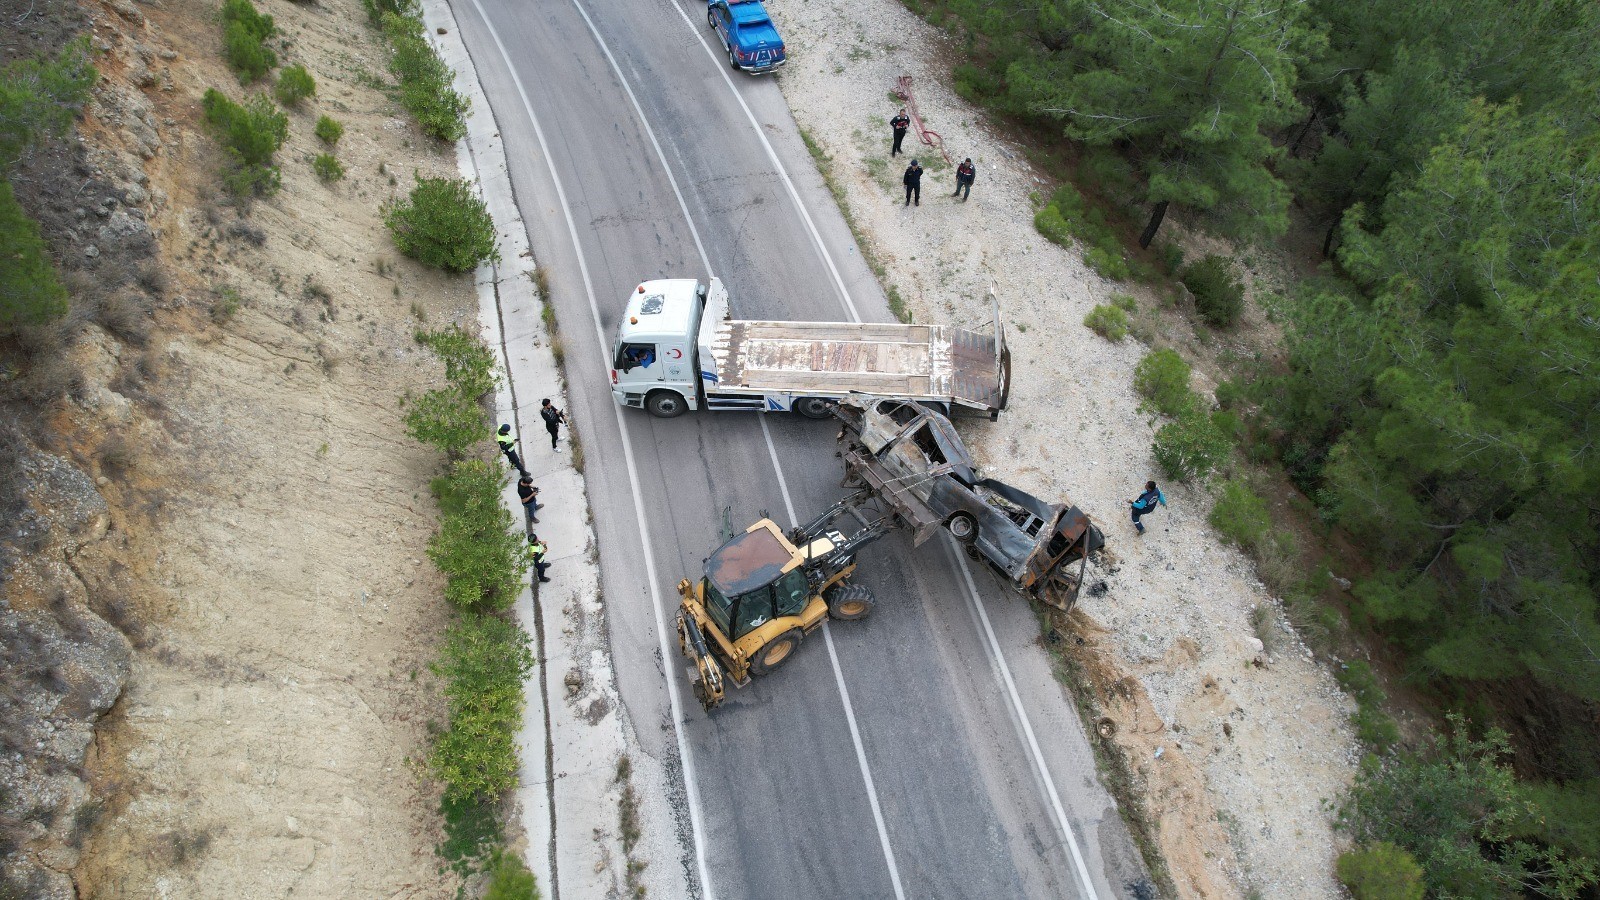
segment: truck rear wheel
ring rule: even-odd
[[[750,670],[754,675],[763,676],[770,673],[791,657],[801,642],[801,632],[797,629],[791,629],[769,642],[757,651],[751,661]]]
[[[829,613],[832,618],[840,620],[856,620],[864,618],[870,613],[876,600],[870,589],[862,585],[848,584],[834,588],[829,592],[828,601]]]
[[[646,406],[649,412],[656,417],[665,418],[672,418],[682,414],[687,410],[687,404],[682,396],[674,392],[665,390],[652,393],[647,397]]]
[[[803,397],[796,400],[792,406],[793,411],[804,417],[812,419],[826,419],[831,417],[831,411],[834,403],[826,398],[816,397]]]
[[[956,512],[946,521],[946,526],[952,536],[962,543],[971,544],[976,540],[978,533],[978,527],[975,519],[971,514],[964,512]]]

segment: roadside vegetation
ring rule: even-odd
[[[1359,705],[1352,724],[1374,755],[1344,808],[1359,844],[1338,871],[1357,896],[1577,896],[1594,889],[1600,848],[1564,822],[1600,822],[1600,617],[1600,451],[1600,127],[1589,108],[1600,80],[1588,38],[1600,29],[1600,6],[1539,2],[1511,17],[1489,0],[1420,7],[1405,0],[1132,4],[1113,0],[1046,0],[1025,9],[973,0],[902,0],[910,9],[953,33],[964,50],[952,71],[957,91],[1027,136],[1037,161],[1063,182],[1037,209],[1035,227],[1053,242],[1076,245],[1104,278],[1145,282],[1173,315],[1192,314],[1198,338],[1185,352],[1219,382],[1213,397],[1194,393],[1177,351],[1160,348],[1141,365],[1135,383],[1157,425],[1152,451],[1168,478],[1215,484],[1217,531],[1253,555],[1306,641],[1350,659],[1335,673]],[[1445,738],[1407,744],[1385,707],[1395,680]],[[1249,250],[1184,263],[1167,216]],[[1248,274],[1260,253],[1282,258],[1302,276],[1281,296],[1268,296]],[[1113,341],[1140,327],[1109,304],[1093,310],[1084,325]],[[1281,343],[1238,329],[1254,301],[1282,331]],[[1459,776],[1449,803],[1399,785]]]
[[[483,200],[477,196],[471,183],[463,179],[419,178],[408,198],[393,205],[385,213],[385,221],[399,250],[427,266],[454,273],[470,272],[482,262],[499,260],[493,221]]]
[[[445,598],[457,611],[432,670],[444,680],[450,719],[435,739],[428,766],[445,786],[441,809],[447,835],[439,854],[462,875],[485,869],[492,873],[492,893],[532,880],[524,865],[504,851],[500,825],[502,800],[517,786],[516,734],[521,726],[523,707],[522,682],[535,664],[528,636],[506,613],[522,591],[533,559],[500,498],[505,477],[497,459],[484,454],[492,428],[481,403],[497,386],[495,355],[474,336],[455,326],[416,333],[417,342],[432,351],[445,365],[445,385],[409,400],[405,423],[412,437],[441,451],[448,470],[432,484],[441,515],[439,529],[429,544],[428,554],[446,578]]]
[[[467,99],[452,88],[454,73],[439,57],[425,36],[426,32],[417,0],[363,0],[370,22],[379,28],[391,47],[390,69],[399,83],[399,100],[412,115],[426,134],[443,141],[457,141],[466,134],[465,117],[469,105]]]

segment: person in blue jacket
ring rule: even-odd
[[[1163,507],[1167,505],[1165,497],[1154,481],[1148,481],[1145,487],[1145,491],[1136,499],[1127,501],[1130,505],[1133,524],[1141,536],[1145,531],[1145,527],[1141,521],[1141,517],[1153,511],[1158,504]]]

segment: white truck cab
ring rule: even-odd
[[[631,295],[613,347],[611,376],[614,396],[621,405],[646,408],[655,416],[670,417],[699,407],[697,353],[694,344],[710,290],[721,294],[719,308],[727,310],[726,296],[719,279],[712,278],[709,288],[693,279],[663,279],[642,283]]]

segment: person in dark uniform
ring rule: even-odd
[[[889,121],[893,132],[893,140],[891,154],[891,159],[902,151],[902,142],[910,123],[910,118],[906,115],[906,111],[903,107],[899,114]]]
[[[920,207],[920,181],[924,170],[916,159],[912,159],[905,172],[903,178],[906,194],[906,200],[904,205],[908,206],[914,203]]]
[[[519,499],[524,509],[527,528],[531,533],[532,525],[538,523],[536,512],[541,506],[536,499],[539,489],[534,485],[530,476],[525,475],[520,478],[517,488]]]
[[[541,401],[540,415],[545,424],[546,429],[550,436],[552,449],[555,450],[557,442],[560,426],[566,423],[567,419],[563,411],[553,406],[550,398],[546,398]]]
[[[975,167],[970,157],[965,159],[956,169],[956,190],[952,196],[962,196],[963,202],[970,197],[970,188],[975,179]]]

